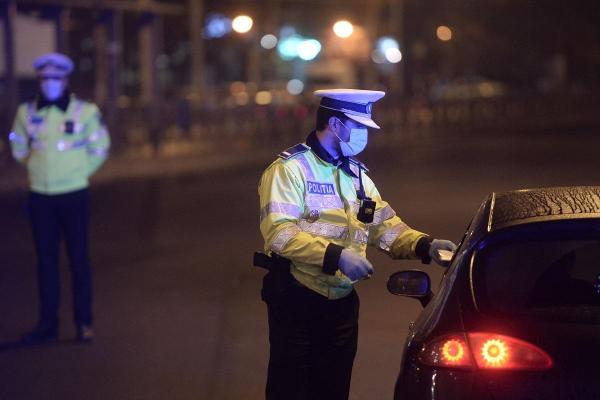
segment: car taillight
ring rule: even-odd
[[[420,357],[421,362],[433,366],[468,368],[474,367],[474,363],[468,346],[463,336],[459,334],[442,337],[430,342],[424,346],[421,352]]]
[[[497,370],[545,370],[551,368],[553,364],[552,360],[548,354],[537,346],[519,339],[497,334],[475,332],[477,333],[455,334],[441,337],[426,344],[423,348],[419,357],[420,361],[427,365],[443,367],[488,369]]]
[[[538,347],[522,340],[502,335],[486,333],[468,333],[468,338],[478,367],[482,369],[510,369],[533,370],[545,370],[551,368],[553,364],[551,357],[544,351]]]

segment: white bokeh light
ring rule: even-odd
[[[380,38],[379,38],[376,45],[378,50],[379,50],[383,53],[385,53],[388,49],[393,48],[399,49],[400,47],[398,41],[392,37],[388,36],[384,36]]]
[[[337,21],[333,26],[333,30],[336,35],[341,38],[347,38],[352,35],[354,29],[353,25],[349,21],[343,20],[339,21]]]
[[[287,82],[286,88],[289,93],[293,95],[299,95],[304,89],[304,84],[301,80],[297,79],[293,79]]]
[[[271,34],[266,34],[261,38],[260,42],[261,46],[265,49],[271,49],[275,48],[278,42],[278,41],[277,37]]]
[[[320,42],[314,39],[308,39],[302,41],[298,46],[298,55],[302,60],[309,61],[314,59],[318,55],[321,50],[321,46]]]
[[[388,62],[393,63],[399,63],[402,59],[402,55],[401,51],[397,48],[388,48],[385,52],[385,58]]]
[[[239,33],[246,33],[250,31],[253,25],[253,21],[251,17],[245,15],[242,15],[235,17],[232,22],[232,26],[233,30]]]

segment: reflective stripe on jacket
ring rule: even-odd
[[[96,105],[81,100],[72,95],[66,112],[56,106],[46,106],[37,111],[35,102],[21,104],[17,112],[9,138],[13,157],[27,167],[31,190],[43,194],[60,194],[88,187],[88,178],[97,170],[107,157],[110,144],[108,132],[102,123],[100,113]]]
[[[331,242],[365,256],[367,244],[388,253],[392,258],[416,258],[415,245],[425,234],[411,228],[402,221],[380,195],[371,179],[363,172],[363,183],[366,195],[376,201],[377,206],[373,222],[369,224],[362,223],[357,218],[359,203],[357,196],[358,179],[339,168],[321,159],[309,149],[286,159],[277,159],[266,169],[261,178],[258,190],[260,199],[261,215],[260,229],[265,241],[265,251],[276,253],[291,260],[291,273],[302,284],[330,299],[342,298],[351,292],[353,282],[338,270],[335,275],[328,275],[322,271],[326,249]]]

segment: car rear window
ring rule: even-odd
[[[473,278],[472,283],[476,301],[483,312],[499,314],[511,317],[519,317],[580,323],[600,323],[600,240],[575,240],[556,239],[552,240],[521,240],[491,244],[476,254],[473,266]]]

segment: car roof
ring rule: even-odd
[[[487,199],[487,231],[490,232],[510,226],[518,225],[536,222],[572,219],[593,218],[600,218],[600,186],[573,186],[569,187],[556,187],[532,189],[525,189],[498,193],[494,193]]]

